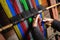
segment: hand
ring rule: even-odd
[[[51,24],[53,21],[53,19],[48,18],[44,18],[44,20],[42,21],[44,21],[46,25],[51,25]]]
[[[33,27],[37,27],[38,21],[40,21],[40,15],[36,15],[38,16],[35,18],[33,18]]]

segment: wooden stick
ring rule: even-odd
[[[44,9],[49,10],[51,8],[55,7],[56,6],[60,5],[60,3],[57,3],[57,4],[50,6]],[[43,11],[44,10],[40,10],[40,11],[37,12],[39,13]]]
[[[46,8],[47,10],[54,7],[58,5],[60,5],[60,3],[56,4]]]
[[[13,26],[13,24],[10,24],[5,26],[1,28],[0,27],[0,32],[9,28]]]

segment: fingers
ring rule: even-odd
[[[33,18],[33,21],[37,20],[35,19],[37,18]]]
[[[48,21],[52,21],[52,19],[50,18],[44,18],[43,20],[44,22]]]
[[[36,20],[37,23],[39,18],[40,21],[40,15],[37,15]]]
[[[37,23],[42,21],[41,17],[40,19],[40,14],[39,14],[36,16],[37,17],[32,19]]]
[[[33,18],[33,27],[37,27],[39,17],[41,16],[39,15],[37,15],[36,18]]]
[[[37,27],[37,25],[36,18],[33,18],[33,27]]]
[[[36,18],[36,20],[40,17],[39,13]]]
[[[46,23],[45,24],[50,26],[53,21],[53,19],[49,18],[44,18],[44,20],[42,20]]]

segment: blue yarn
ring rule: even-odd
[[[6,0],[6,1],[11,12],[13,16],[16,16],[16,14],[12,5],[10,1],[11,0]]]

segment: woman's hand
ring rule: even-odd
[[[38,26],[38,22],[41,22],[42,20],[41,18],[40,20],[40,15],[38,14],[36,18],[33,18],[33,27],[37,27]],[[53,19],[49,18],[44,18],[43,21],[44,21],[46,25],[51,25],[51,24],[53,21]]]
[[[40,15],[38,14],[36,18],[33,18],[33,27],[37,27],[38,21],[39,19],[40,21]]]
[[[53,21],[53,19],[49,18],[44,18],[44,20],[42,21],[44,21],[46,25],[51,25],[51,24]]]

